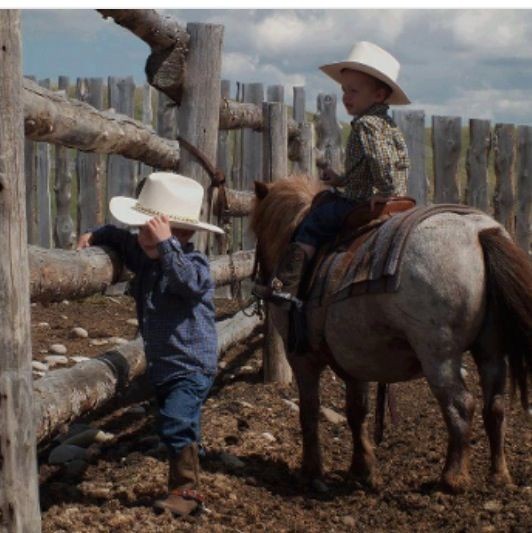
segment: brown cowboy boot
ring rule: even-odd
[[[294,242],[290,244],[285,256],[281,260],[275,274],[268,285],[261,285],[255,284],[252,292],[257,296],[265,300],[270,300],[288,311],[292,303],[299,307],[301,303],[297,296],[301,280],[309,260],[306,252],[300,244]]]
[[[184,448],[179,455],[170,457],[169,464],[169,470],[168,487],[169,493],[166,499],[156,501],[153,507],[158,511],[168,510],[173,514],[179,516],[187,516],[200,510],[202,506],[203,498],[197,491],[199,487],[199,462],[197,444],[193,443]]]

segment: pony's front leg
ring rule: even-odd
[[[439,403],[448,431],[448,445],[446,461],[442,474],[442,484],[445,489],[453,493],[463,492],[470,483],[469,468],[471,425],[475,404],[473,396],[467,389],[460,372],[461,364],[461,353],[441,360],[432,357],[430,362],[425,361],[423,365],[424,371],[432,391]]]
[[[319,409],[320,404],[319,393],[319,382],[321,373],[325,365],[312,354],[290,354],[288,358],[298,386],[300,406],[300,421],[302,433],[303,446],[302,475],[304,480],[312,484],[320,480],[322,473],[322,465],[318,431]]]
[[[375,467],[376,463],[374,452],[368,435],[366,418],[369,410],[368,399],[368,391],[369,387],[367,382],[361,382],[354,380],[348,380],[346,383],[346,413],[348,422],[352,433],[353,445],[352,461],[349,473],[350,477],[368,484],[374,488],[378,484],[378,480]]]

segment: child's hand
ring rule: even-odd
[[[76,248],[77,251],[91,246],[91,240],[92,234],[93,233],[90,232],[80,235]]]
[[[157,216],[149,220],[145,225],[148,234],[152,240],[155,245],[166,240],[172,236],[168,217],[164,215],[160,216]]]

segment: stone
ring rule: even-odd
[[[64,315],[60,315],[61,318],[65,320],[68,320],[68,316],[63,314]]]
[[[227,366],[227,362],[225,361],[219,361],[218,366],[221,369],[225,369]]]
[[[353,528],[356,526],[356,521],[354,517],[350,516],[343,516],[341,522],[348,527]]]
[[[128,343],[129,341],[126,339],[119,337],[111,337],[108,339],[109,343],[117,345],[123,345]]]
[[[250,408],[254,408],[254,406],[250,403],[246,401],[239,401],[238,403],[243,407]]]
[[[483,506],[484,509],[490,512],[496,513],[497,512],[501,511],[503,506],[501,502],[497,500],[490,500],[486,502],[485,502]]]
[[[90,345],[95,346],[103,346],[109,344],[109,341],[106,339],[91,339],[89,342]]]
[[[37,327],[44,328],[50,328],[50,324],[47,322],[39,322],[38,324],[37,322]]]
[[[239,469],[244,467],[245,463],[237,457],[231,454],[224,452],[220,452],[219,458],[223,465],[230,469]]]
[[[131,319],[127,319],[126,322],[128,325],[132,325],[133,326],[138,327],[139,323],[137,318],[129,318]]]
[[[290,400],[284,399],[282,399],[283,403],[284,403],[288,406],[290,410],[296,413],[300,412],[299,411],[299,406],[295,403]]]
[[[128,409],[127,413],[131,415],[140,416],[138,417],[146,415],[146,410],[143,406],[139,405],[135,406],[133,406]]]
[[[264,439],[271,443],[276,442],[277,439],[270,433],[268,432],[263,432],[261,435]]]
[[[76,363],[80,363],[81,362],[90,360],[90,358],[85,356],[80,356],[71,356],[70,359]]]
[[[439,514],[444,512],[446,507],[440,504],[434,504],[430,506],[430,508],[431,510]]]
[[[45,360],[48,364],[49,368],[52,368],[59,365],[64,365],[69,363],[69,358],[63,355],[49,355],[44,358]]]
[[[327,407],[321,406],[320,409],[321,412],[327,420],[333,424],[338,424],[345,423],[346,421],[346,417]]]
[[[239,369],[240,372],[250,372],[254,371],[254,368],[252,366],[248,365],[243,365],[245,366],[241,366]]]
[[[86,450],[79,446],[65,444],[61,444],[53,449],[50,453],[48,460],[49,464],[62,464],[78,459],[86,459]]]
[[[83,474],[87,468],[88,464],[85,460],[81,459],[75,459],[65,464],[65,468],[64,473],[65,476],[75,478]]]
[[[56,343],[58,344],[53,344],[49,347],[49,351],[52,353],[60,355],[65,355],[67,352],[67,347],[62,344]]]
[[[43,377],[46,375],[46,372],[43,371],[33,370],[32,373],[33,377],[38,377],[36,378]]]
[[[87,330],[81,327],[75,327],[70,331],[71,337],[86,338],[88,337],[88,333]]]
[[[48,370],[48,365],[45,363],[38,361],[32,361],[32,369],[36,371],[45,372]]]
[[[69,437],[63,441],[62,445],[73,445],[85,448],[91,445],[96,442],[100,443],[107,442],[113,439],[114,435],[95,428],[91,428],[84,431],[75,434]]]
[[[69,301],[65,299],[65,301],[64,299],[61,303],[64,305],[70,305],[70,302]]]

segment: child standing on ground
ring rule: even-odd
[[[397,83],[400,64],[392,55],[374,44],[363,41],[355,44],[347,60],[319,67],[323,72],[342,85],[343,102],[348,114],[354,116],[346,148],[345,173],[340,176],[329,167],[324,170],[321,179],[333,187],[344,187],[343,192],[335,192],[333,199],[311,210],[297,229],[286,254],[281,260],[276,273],[268,287],[255,285],[254,292],[257,296],[274,301],[287,308],[297,295],[302,276],[307,265],[319,247],[337,236],[347,215],[358,205],[369,203],[372,209],[376,202],[384,202],[392,196],[405,196],[407,191],[407,175],[409,164],[406,144],[400,131],[388,114],[389,104],[403,105],[411,102]]]
[[[198,221],[203,197],[203,187],[192,179],[172,173],[157,172],[148,176],[138,198],[114,197],[110,203],[110,211],[116,219],[127,225],[140,227],[138,236],[110,224],[80,236],[77,250],[93,245],[107,245],[119,254],[127,267],[135,274],[132,286],[140,329],[144,343],[150,381],[154,387],[159,409],[158,429],[162,441],[167,446],[169,454],[168,498],[155,502],[156,510],[168,509],[175,515],[186,516],[198,510],[203,499],[199,493],[199,471],[198,444],[200,440],[200,418],[201,408],[213,383],[217,368],[217,340],[213,299],[214,288],[207,258],[195,249],[189,241],[197,229],[222,233],[220,228]]]

